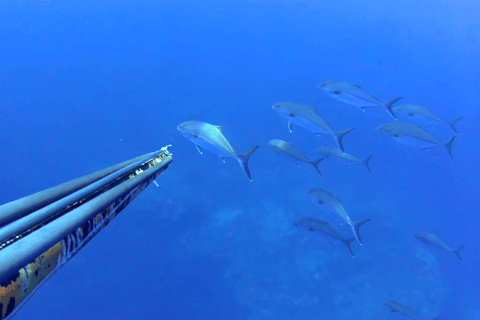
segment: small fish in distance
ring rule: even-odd
[[[460,251],[464,248],[465,245],[460,246],[458,249],[453,249],[451,248],[438,238],[436,235],[428,233],[416,233],[415,232],[414,237],[420,241],[426,244],[434,247],[438,247],[449,251],[455,253],[455,254],[460,261],[462,261],[462,259],[460,255]]]
[[[315,160],[310,160],[301,153],[291,144],[285,141],[278,139],[272,139],[268,144],[272,150],[276,153],[289,160],[293,161],[298,164],[303,162],[312,165],[322,178],[323,176],[318,167],[319,163],[323,160],[323,158],[319,158]]]
[[[324,134],[332,135],[334,138],[337,145],[342,152],[344,152],[343,139],[346,134],[354,130],[353,128],[346,129],[341,131],[334,131],[316,112],[314,107],[287,101],[275,103],[272,107],[273,109],[288,121],[288,128],[291,133],[293,129],[293,123],[311,131],[317,135]]]
[[[342,81],[336,81],[332,80],[330,81],[326,81],[317,86],[318,88],[326,92],[330,96],[338,100],[354,106],[358,107],[364,112],[365,108],[380,107],[385,108],[389,115],[395,119],[397,119],[392,110],[393,104],[403,98],[399,97],[395,98],[392,100],[387,102],[383,102],[365,91],[358,85]]]
[[[391,312],[400,314],[405,316],[411,319],[418,320],[425,320],[427,319],[420,315],[411,308],[395,300],[389,300],[385,302],[384,301],[384,305],[388,307]],[[432,320],[438,320],[438,318],[436,318]]]
[[[346,163],[345,166],[349,167],[354,163],[363,163],[368,171],[370,174],[371,172],[369,163],[373,155],[371,155],[365,159],[363,160],[357,158],[347,153],[342,153],[338,148],[328,147],[320,147],[318,150],[326,159],[331,158],[336,158],[341,160]]]
[[[437,147],[442,146],[446,148],[449,154],[450,158],[453,158],[452,153],[452,145],[456,138],[456,135],[446,142],[442,142],[419,126],[420,125],[404,122],[392,122],[379,126],[376,130],[391,137],[400,143],[405,145],[423,149],[426,150]]]
[[[463,117],[458,117],[450,121],[446,121],[435,114],[425,107],[409,104],[397,106],[393,110],[394,114],[399,115],[407,116],[409,120],[416,123],[421,125],[425,125],[434,126],[440,124],[446,124],[455,134],[459,133],[455,125]]]
[[[319,206],[324,209],[335,217],[340,219],[348,224],[351,228],[355,237],[360,245],[363,245],[360,235],[359,230],[360,227],[367,222],[371,220],[369,219],[358,221],[352,221],[345,209],[341,203],[338,197],[333,193],[321,188],[311,188],[307,193],[312,201]]]
[[[351,248],[351,243],[355,241],[355,237],[347,239],[343,237],[343,235],[338,232],[329,222],[313,218],[302,218],[295,221],[295,226],[299,227],[303,227],[309,231],[316,232],[321,232],[326,235],[330,237],[340,241],[345,244],[352,257],[354,257],[354,254]]]

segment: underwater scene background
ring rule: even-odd
[[[0,6],[0,198],[2,204],[171,144],[174,162],[157,180],[161,188],[150,186],[105,229],[31,298],[14,319],[335,319],[404,319],[403,315],[389,311],[384,301],[396,300],[414,309],[423,319],[480,319],[479,237],[479,185],[480,3],[472,1],[253,1],[3,1]],[[446,120],[463,117],[456,125],[459,133],[452,148],[453,160],[442,146],[426,150],[401,145],[377,130],[380,125],[394,121],[383,108],[361,109],[331,98],[317,86],[328,79],[354,83],[383,102],[402,97],[395,105],[412,104],[426,107]],[[272,138],[288,141],[311,160],[319,157],[318,147],[336,145],[329,135],[317,135],[296,125],[290,133],[286,121],[271,108],[280,101],[292,101],[313,107],[334,130],[355,129],[343,139],[345,151],[363,160],[371,155],[371,175],[361,163],[347,167],[329,158],[319,164],[323,179],[309,164],[297,165],[277,156],[267,144]],[[342,243],[296,227],[294,222],[306,216],[326,220],[346,237],[351,237],[351,227],[326,214],[308,198],[307,190],[320,187],[336,194],[353,220],[372,219],[361,228],[363,246],[352,242],[353,258]],[[224,134],[240,153],[259,144],[249,163],[253,183],[248,180],[234,159],[221,160],[208,150],[202,154],[176,130],[179,124],[192,119],[222,126]],[[417,232],[434,233],[454,250],[464,244],[461,262],[451,252],[425,245],[413,236]],[[447,125],[421,126],[444,143],[454,135]]]

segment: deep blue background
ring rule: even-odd
[[[436,315],[444,319],[480,319],[479,238],[479,158],[480,44],[479,3],[474,1],[403,1],[396,3],[369,0],[353,3],[349,1],[144,1],[2,1],[0,11],[0,203],[4,203],[172,143],[175,161],[160,179],[162,188],[149,187],[125,211],[34,295],[15,319],[349,319],[398,319],[380,305],[386,299],[400,300],[430,317]],[[405,103],[423,105],[447,119],[464,116],[458,124],[460,134],[453,148],[453,161],[442,147],[428,152],[399,145],[374,129],[391,119],[383,109],[362,111],[334,100],[315,87],[330,78],[356,83],[385,102],[400,95]],[[355,128],[344,140],[346,151],[361,158],[373,154],[371,176],[360,165],[347,169],[328,161],[320,166],[326,178],[320,180],[312,168],[296,166],[275,157],[266,144],[273,137],[288,140],[313,159],[316,147],[334,144],[329,136],[318,137],[299,127],[289,134],[285,121],[271,110],[271,105],[284,99],[312,105],[334,129]],[[362,230],[365,247],[353,246],[358,258],[352,259],[342,245],[294,229],[293,219],[308,215],[325,217],[306,197],[306,190],[314,186],[326,188],[337,194],[353,219],[373,218]],[[257,144],[262,147],[250,158],[254,183],[248,181],[233,159],[224,164],[210,152],[200,156],[192,144],[175,131],[178,123],[193,119],[223,125],[229,138],[241,152]],[[462,264],[451,253],[422,246],[411,237],[414,232],[434,232],[454,248],[466,242]],[[452,135],[447,126],[427,129],[445,141]],[[348,228],[337,227],[347,235]]]

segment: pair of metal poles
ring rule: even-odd
[[[173,160],[167,146],[158,151],[147,154],[34,194],[0,206],[0,320],[10,319],[35,291],[80,250],[141,192],[165,170]]]

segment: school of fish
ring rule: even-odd
[[[446,148],[449,157],[453,159],[452,146],[459,133],[456,126],[461,117],[447,121],[425,107],[411,104],[407,104],[394,107],[395,103],[403,98],[398,97],[386,102],[382,102],[358,85],[342,81],[331,81],[321,83],[318,88],[337,100],[356,107],[364,112],[369,108],[384,109],[394,120],[378,127],[377,131],[405,145],[426,150],[433,148],[442,147]],[[313,166],[319,176],[324,177],[318,166],[326,159],[330,159],[341,162],[348,167],[361,162],[371,174],[370,162],[372,154],[363,159],[348,154],[345,150],[343,140],[346,135],[355,129],[349,128],[337,131],[333,129],[317,112],[315,107],[289,101],[283,101],[272,104],[272,109],[287,121],[288,132],[293,132],[295,126],[301,127],[318,135],[328,135],[333,137],[336,147],[323,146],[317,149],[320,156],[315,159],[309,159],[290,143],[279,139],[273,139],[268,142],[269,148],[281,157],[291,161],[298,165],[302,163]],[[346,246],[351,256],[355,257],[351,244],[355,241],[364,246],[358,229],[372,219],[352,220],[338,197],[330,191],[320,188],[312,188],[306,192],[314,204],[327,213],[335,220],[350,226],[353,236],[345,237],[328,221],[313,217],[304,217],[295,221],[294,225],[309,232],[322,234],[341,242]],[[235,158],[249,180],[253,181],[248,165],[250,156],[257,150],[259,146],[255,146],[243,153],[238,153],[224,134],[222,126],[194,120],[189,120],[178,125],[177,130],[186,138],[194,143],[198,152],[202,155],[204,149],[213,152],[224,162],[226,158]],[[415,233],[414,238],[425,244],[452,252],[461,260],[460,252],[464,246],[453,249],[446,244],[436,235],[429,233]],[[388,300],[383,303],[389,310],[411,319],[426,319],[411,308],[395,300]],[[421,126],[445,125],[455,134],[447,141],[441,141]],[[406,117],[406,122],[398,121],[399,116]]]

